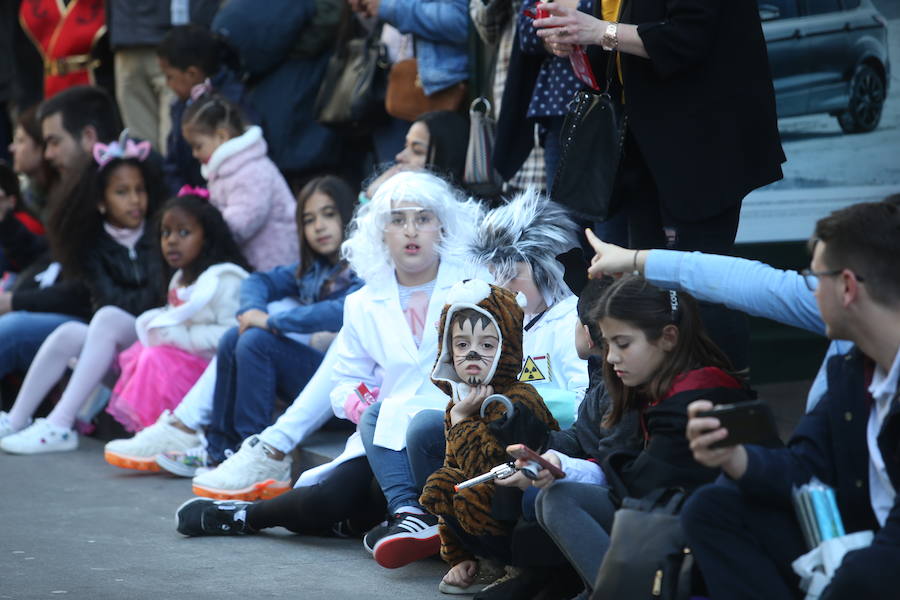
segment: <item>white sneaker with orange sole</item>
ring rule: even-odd
[[[230,456],[216,468],[193,478],[192,490],[197,495],[217,499],[243,500],[248,501],[272,498],[290,490],[291,458],[287,456],[280,460],[274,459],[266,452],[264,443],[255,434],[244,441],[238,451]]]
[[[104,458],[110,464],[121,468],[145,471],[161,471],[156,461],[156,456],[167,451],[185,451],[197,446],[203,442],[199,434],[186,432],[174,426],[171,422],[173,418],[170,411],[166,410],[161,414],[156,423],[147,427],[139,432],[132,438],[109,441],[104,448]]]

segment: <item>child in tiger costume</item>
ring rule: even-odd
[[[492,514],[492,501],[496,490],[492,481],[455,492],[454,486],[509,460],[505,447],[492,433],[490,424],[506,419],[506,408],[499,402],[489,403],[482,418],[480,411],[482,402],[491,394],[501,394],[510,400],[517,411],[527,410],[551,429],[559,428],[534,386],[519,381],[522,359],[523,312],[514,294],[505,289],[473,279],[456,284],[450,291],[439,322],[438,341],[439,354],[432,375],[432,381],[451,398],[443,415],[446,450],[444,465],[428,478],[419,502],[430,512],[440,517],[441,556],[452,567],[465,563],[464,568],[477,569],[473,552],[485,553],[481,542],[488,540],[487,548],[503,543],[502,538],[508,535],[514,523],[498,521]],[[515,440],[527,444],[529,440]]]

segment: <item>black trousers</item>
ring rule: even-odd
[[[615,192],[616,201],[627,217],[629,247],[635,249],[664,249],[701,252],[724,255],[733,254],[740,213],[740,203],[719,215],[700,220],[688,220],[675,216],[662,205],[654,178],[631,132],[626,134],[622,162],[617,177]],[[736,369],[749,368],[750,356],[749,342],[750,330],[746,315],[715,304],[700,302],[701,317],[711,338],[725,352]]]
[[[682,512],[682,523],[706,583],[711,600],[790,600],[802,598],[798,578],[792,571],[791,562],[807,550],[793,510],[756,501],[745,495],[732,481],[723,478],[718,482],[701,488],[688,500]],[[878,544],[878,553],[859,551],[848,553],[823,594],[822,600],[874,600],[900,597],[900,547]]]
[[[794,513],[790,510],[752,502],[730,481],[721,480],[716,483],[702,487],[689,498],[682,511],[682,523],[712,599],[743,600],[792,600],[802,598],[798,577],[793,573],[790,564],[795,558],[807,551]]]
[[[322,482],[312,486],[296,488],[272,499],[255,503],[247,511],[247,525],[256,530],[279,526],[284,527],[295,533],[315,535],[327,534],[331,532],[333,524],[347,520],[352,531],[362,534],[385,518],[387,508],[385,500],[369,466],[366,456],[361,456],[338,465]]]

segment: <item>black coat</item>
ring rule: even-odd
[[[737,204],[752,190],[782,178],[781,163],[785,161],[778,132],[773,87],[763,34],[755,0],[626,0],[620,22],[636,24],[650,60],[626,54],[621,55],[628,125],[656,182],[661,204],[678,219],[690,221],[714,217]],[[523,123],[539,65],[516,52],[515,43],[510,65],[510,75],[503,99],[494,157],[499,172],[508,179],[518,170],[530,150],[530,129]],[[595,45],[587,49],[598,82],[605,77],[608,53]]]
[[[47,312],[66,314],[88,321],[96,310],[105,305],[117,306],[134,315],[164,303],[164,284],[160,260],[155,246],[158,242],[155,235],[147,233],[139,240],[133,253],[113,240],[105,231],[101,230],[97,243],[88,254],[84,262],[82,275],[76,277],[61,274],[53,285],[45,288],[40,287],[34,276],[47,268],[50,262],[49,252],[40,260],[35,261],[29,269],[17,278],[12,297],[12,309],[18,311]]]
[[[710,386],[703,370],[688,372],[686,379],[677,385],[680,390],[654,406],[646,407],[641,416],[645,440],[643,448],[636,451],[624,449],[610,453],[603,461],[602,465],[610,490],[619,500],[629,497],[639,498],[658,488],[682,488],[689,493],[704,484],[712,482],[719,473],[719,469],[708,468],[695,461],[685,434],[687,422],[687,406],[695,400],[704,399],[716,404],[734,403],[753,399],[753,393],[742,387]]]
[[[639,415],[637,411],[627,411],[620,422],[608,430],[600,424],[612,404],[602,376],[602,358],[591,356],[588,361],[589,384],[578,410],[576,421],[568,429],[549,432],[549,447],[572,457],[601,461],[612,451],[622,449],[639,450],[643,443],[639,422]]]
[[[90,292],[93,312],[106,305],[116,306],[136,316],[148,309],[165,304],[163,275],[161,261],[157,247],[159,242],[157,237],[149,231],[144,234],[131,251],[114,240],[103,230],[97,244],[88,256],[85,265],[83,278]]]
[[[875,530],[875,539],[870,547],[848,553],[834,577],[828,598],[895,598],[898,582],[897,566],[900,559],[900,494],[896,499],[884,527],[880,527],[871,506],[869,487],[869,455],[866,434],[871,400],[868,395],[866,371],[872,364],[857,348],[849,353],[831,358],[827,364],[828,390],[814,409],[801,420],[786,448],[775,450],[747,445],[748,462],[745,474],[737,483],[741,490],[756,501],[792,511],[791,496],[792,486],[804,485],[813,476],[835,489],[837,503],[847,532]],[[889,478],[895,490],[900,490],[900,400],[896,395],[877,439]]]

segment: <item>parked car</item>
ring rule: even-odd
[[[827,113],[836,117],[843,131],[847,133],[867,132],[876,128],[880,120],[890,78],[887,37],[887,22],[870,0],[757,0],[774,81],[778,117],[786,117],[822,113]]]

